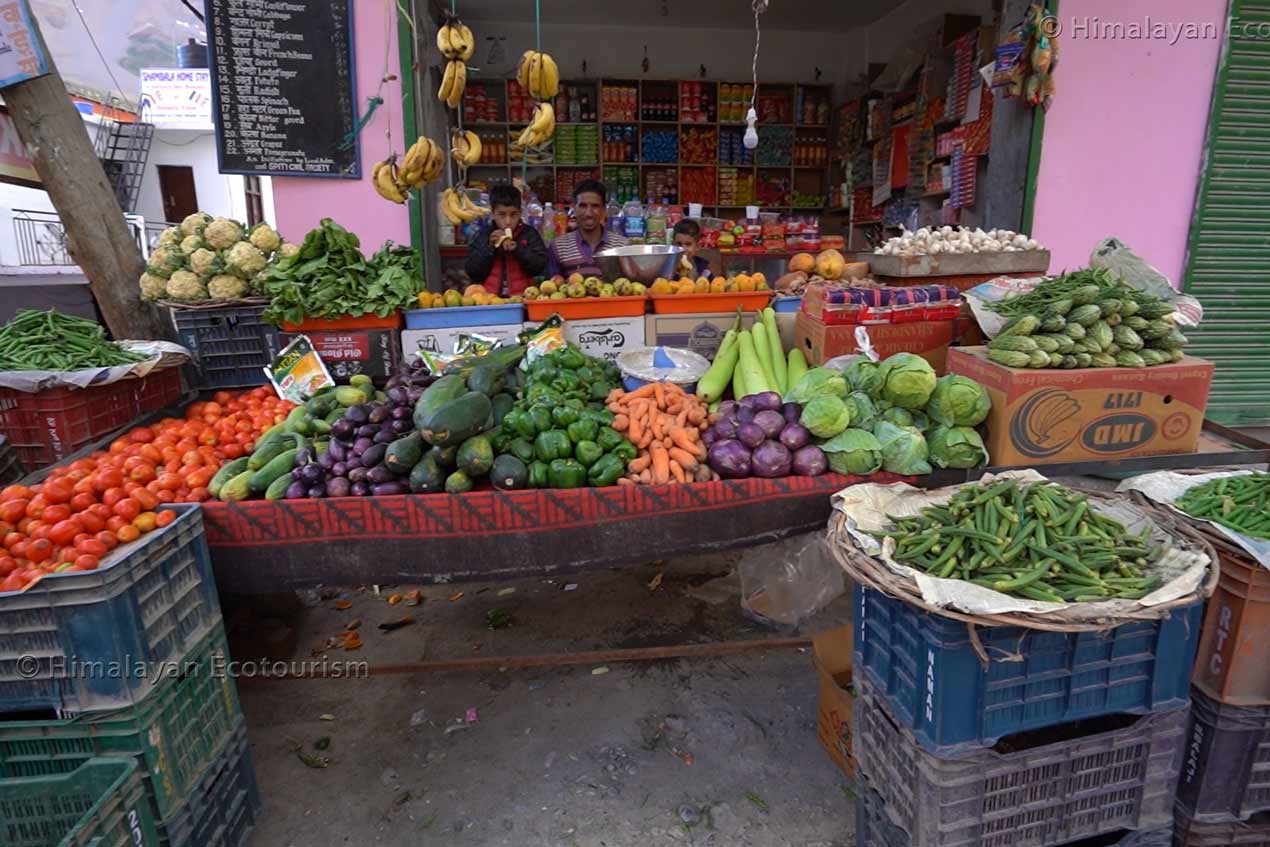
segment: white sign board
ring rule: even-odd
[[[140,74],[141,82],[140,119],[162,129],[213,130],[210,70],[206,68],[184,69],[141,69]]]
[[[0,89],[48,73],[48,65],[31,21],[31,14],[26,0],[0,0]]]

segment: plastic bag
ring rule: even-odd
[[[750,549],[742,557],[737,568],[741,585],[741,605],[746,614],[764,624],[781,628],[795,627],[845,592],[846,587],[842,568],[835,560],[823,533],[817,532],[797,536],[772,544]]]

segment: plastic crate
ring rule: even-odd
[[[168,673],[138,705],[113,712],[100,713],[69,720],[0,720],[0,778],[38,776],[68,772],[94,756],[130,756],[139,760],[156,820],[163,821],[181,810],[199,781],[227,745],[242,716],[234,682],[224,671],[228,651],[224,628],[219,626],[203,645],[176,669],[182,673]]]
[[[193,503],[168,506],[179,515],[174,522],[112,552],[95,571],[47,575],[26,591],[0,594],[0,721],[4,713],[48,711],[64,718],[82,713],[124,708],[137,702],[157,683],[153,674],[111,673],[111,663],[123,663],[124,670],[135,669],[136,663],[176,662],[201,645],[222,621],[200,507]]]
[[[146,800],[142,778],[134,761],[120,758],[94,758],[87,761],[70,773],[39,777],[0,780],[0,847],[159,847],[160,841]]]
[[[172,316],[181,344],[191,351],[201,385],[211,388],[241,387],[259,385],[267,381],[262,369],[271,364],[281,348],[278,327],[263,321],[264,306],[242,306],[211,309],[172,309]]]
[[[801,295],[797,296],[789,295],[779,295],[773,298],[772,305],[774,312],[779,313],[795,313],[799,311],[802,301]]]
[[[856,788],[856,836],[855,847],[911,847],[911,840],[906,832],[894,824],[888,816],[881,795],[861,781]],[[1066,843],[1061,847],[1171,847],[1174,829],[1171,825],[1138,831],[1118,831]]]
[[[1270,847],[1270,814],[1258,814],[1245,821],[1215,823],[1196,821],[1187,817],[1180,805],[1175,811],[1174,847]]]
[[[247,738],[245,721],[240,720],[229,742],[212,767],[208,768],[191,792],[187,803],[158,826],[159,841],[164,847],[244,847],[261,811],[261,800]]]
[[[11,444],[7,436],[0,432],[0,486],[11,484],[17,481],[26,475],[26,471],[19,459],[16,450]]]
[[[883,796],[891,821],[910,835],[914,847],[1009,847],[1020,844],[1045,847],[1120,830],[1146,830],[1166,826],[1170,822],[1188,715],[1188,709],[1120,719],[1133,721],[1117,728],[1112,717],[1073,723],[1012,737],[998,746],[943,759],[918,747],[912,733],[898,724],[864,678],[856,680],[855,751],[858,772]]]
[[[974,647],[967,624],[927,612],[879,591],[855,586],[855,673],[868,679],[903,725],[913,730],[919,743],[929,751],[947,755],[961,748],[986,746],[1011,733],[1107,714],[1164,711],[1180,708],[1189,703],[1189,682],[1203,611],[1203,603],[1172,612],[1165,620],[1136,622],[1100,632],[1059,633],[1016,627],[977,627],[975,632],[990,660],[986,670]]]
[[[503,305],[483,306],[451,307],[409,310],[404,313],[405,325],[407,329],[455,328],[525,323],[525,307],[520,304],[512,303]]]
[[[177,401],[181,394],[180,368],[165,368],[153,371],[139,379],[127,379],[86,388],[55,387],[31,394],[0,387],[0,431],[7,435],[21,462],[29,472],[55,463],[108,434],[130,424],[143,414],[160,409]]]
[[[1231,551],[1229,542],[1216,545],[1220,562],[1220,575],[1218,585],[1208,604],[1195,665],[1193,680],[1195,686],[1208,695],[1224,702],[1245,706],[1270,705],[1270,665],[1264,657],[1264,635],[1270,631],[1270,571],[1248,557]]]
[[[1257,812],[1270,811],[1270,706],[1249,707],[1224,704],[1196,690],[1192,704],[1192,721],[1186,745],[1187,754],[1178,783],[1178,803],[1191,819],[1212,822],[1243,820]]]

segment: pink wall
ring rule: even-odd
[[[324,217],[329,217],[359,236],[364,254],[373,253],[387,238],[404,245],[410,245],[409,220],[405,206],[398,206],[380,198],[369,182],[370,168],[387,153],[385,132],[390,119],[394,146],[400,154],[403,146],[402,100],[395,14],[386,27],[384,16],[393,7],[385,3],[358,0],[354,4],[355,65],[358,114],[363,112],[369,97],[374,95],[384,72],[385,42],[387,38],[389,72],[398,76],[397,80],[385,84],[381,95],[384,100],[360,135],[362,179],[357,180],[316,178],[273,178],[272,185],[278,230],[291,240],[298,241]]]
[[[1061,58],[1056,73],[1057,97],[1046,118],[1032,235],[1053,251],[1052,271],[1085,265],[1095,244],[1104,237],[1116,235],[1169,277],[1176,287],[1181,284],[1188,234],[1207,128],[1210,99],[1225,27],[1227,0],[1069,0],[1060,0]],[[1147,20],[1165,38],[1113,38],[1106,24],[1136,22],[1145,29]],[[1209,35],[1186,24],[1215,28],[1217,37],[1187,38],[1187,34]]]

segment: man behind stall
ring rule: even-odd
[[[521,221],[521,194],[514,186],[499,184],[490,191],[489,198],[492,211],[492,222],[481,230],[470,245],[465,268],[470,279],[480,282],[489,292],[502,296],[511,296],[523,293],[546,268],[548,261],[547,248],[540,234]]]
[[[579,183],[574,190],[574,214],[578,228],[573,232],[557,236],[550,247],[550,265],[549,274],[567,277],[578,272],[584,276],[600,276],[602,271],[593,255],[599,251],[628,244],[626,238],[605,228],[605,208],[607,193],[605,186],[597,180],[589,179]]]

